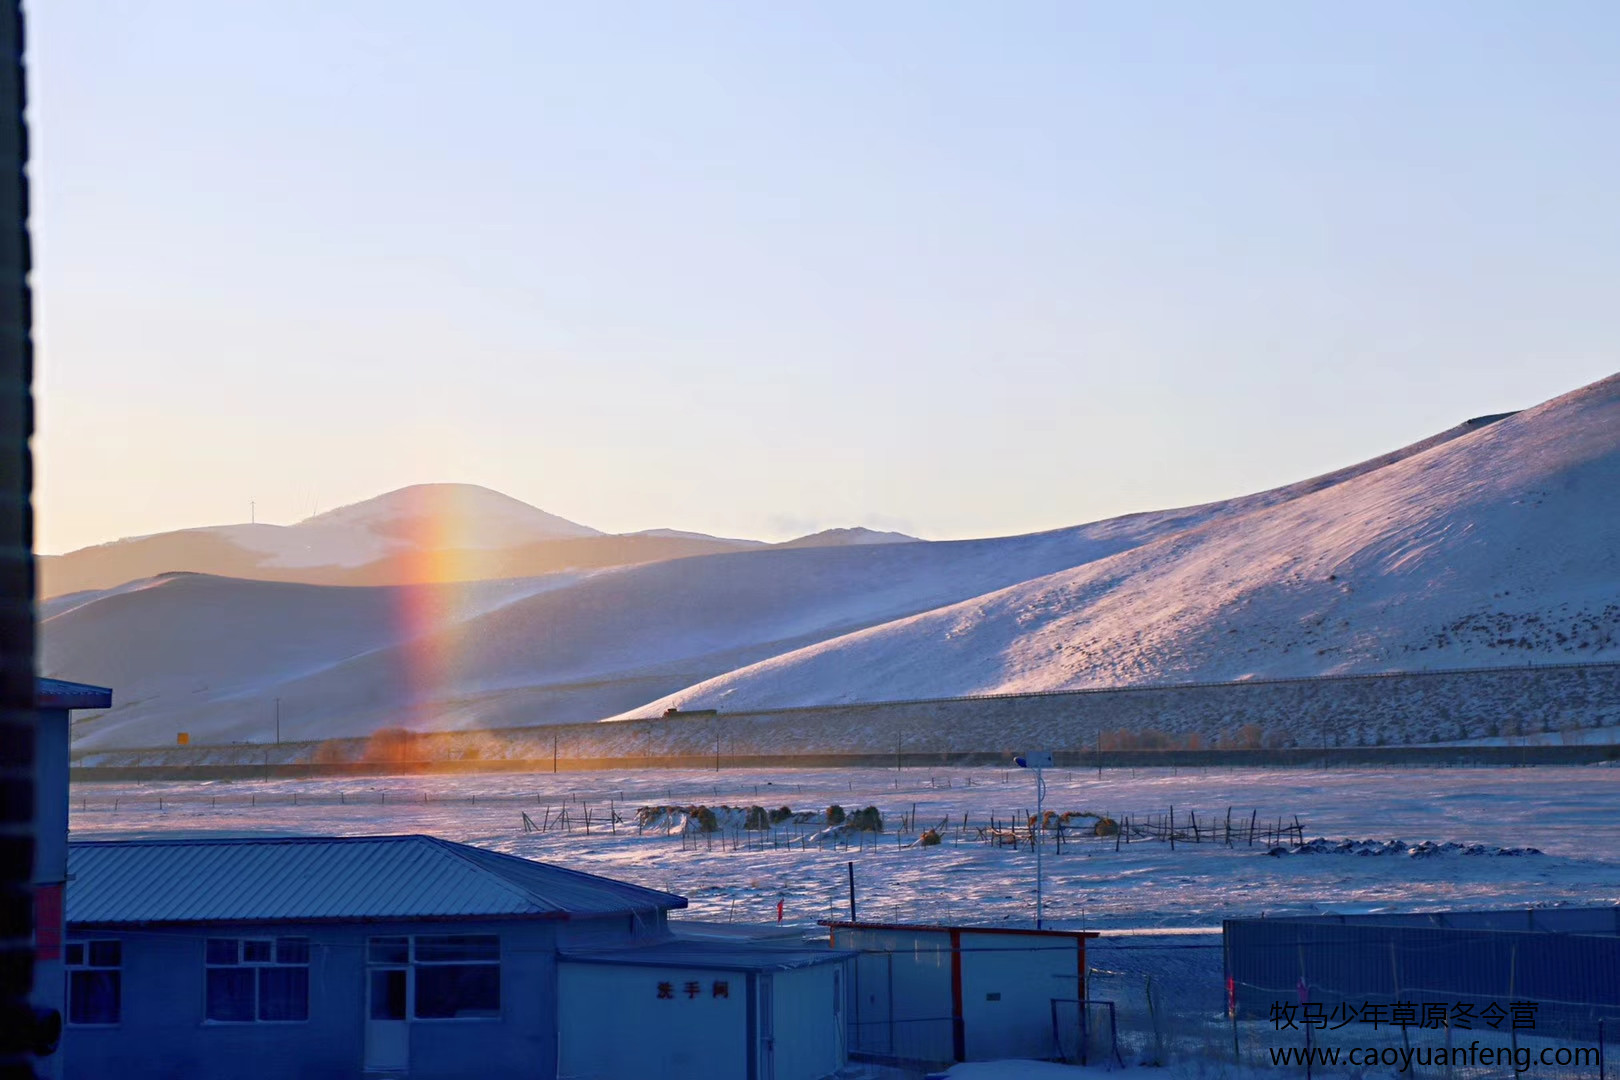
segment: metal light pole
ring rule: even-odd
[[[1031,840],[1036,852],[1036,880],[1037,906],[1036,929],[1043,929],[1044,904],[1043,899],[1042,847],[1036,831],[1044,826],[1044,778],[1042,769],[1053,766],[1053,754],[1049,751],[1029,752],[1015,759],[1015,763],[1022,768],[1031,768],[1035,770],[1037,793],[1037,814],[1035,826],[1031,830]]]

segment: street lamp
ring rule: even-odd
[[[1042,769],[1054,766],[1053,755],[1050,751],[1030,752],[1015,758],[1015,764],[1021,768],[1035,769],[1037,793],[1037,809],[1036,826],[1031,831],[1031,838],[1036,852],[1037,874],[1037,908],[1036,929],[1043,929],[1042,849],[1036,830],[1044,826],[1044,780]]]

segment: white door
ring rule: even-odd
[[[862,952],[857,955],[855,968],[852,1048],[856,1051],[883,1053],[896,1052],[892,1004],[892,954]]]
[[[409,1065],[409,1008],[410,972],[408,968],[372,966],[367,969],[368,981],[364,1063],[366,1072],[406,1072]]]

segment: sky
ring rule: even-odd
[[[38,408],[37,547],[48,553],[165,529],[242,521],[289,522],[415,482],[476,482],[607,532],[669,527],[767,539],[856,524],[939,538],[1012,534],[1259,490],[1368,458],[1476,415],[1529,406],[1620,370],[1620,67],[1620,6],[1607,3],[918,3],[792,5],[261,0],[29,4]]]

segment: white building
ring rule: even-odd
[[[832,946],[858,953],[851,997],[850,1054],[857,1059],[920,1066],[1010,1058],[1057,1059],[1073,1046],[1084,1012],[1086,959],[1085,943],[1095,932],[988,927],[831,922]]]
[[[229,1076],[232,1080],[394,1078],[449,1080],[517,1076],[610,1080],[819,1080],[843,1069],[848,957],[835,951],[676,937],[666,914],[687,902],[679,896],[427,836],[167,838],[68,845],[66,1030],[61,1055],[67,1078]]]
[[[847,1059],[845,1020],[850,955],[829,950],[676,938],[661,944],[634,948],[564,948],[558,970],[559,1018],[559,1076],[575,1080],[618,1080],[622,1078],[714,1078],[720,1080],[817,1080],[840,1072]]]

